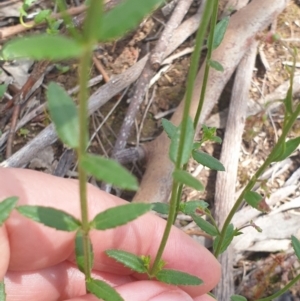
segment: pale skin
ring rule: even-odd
[[[206,294],[219,282],[220,272],[219,264],[212,254],[178,229],[173,228],[163,258],[167,263],[166,268],[181,270],[199,277],[205,282],[199,286],[187,286],[177,287],[149,280],[143,275],[135,273],[112,260],[107,257],[104,251],[108,249],[120,249],[140,255],[149,255],[153,258],[157,251],[165,224],[166,222],[153,214],[149,213],[128,224],[115,229],[104,231],[93,231],[91,235],[95,256],[93,277],[104,280],[113,286],[126,301],[210,301],[215,300]],[[46,301],[69,300],[76,301],[97,301],[96,297],[85,293],[84,280],[84,275],[79,271],[74,263],[74,234],[55,230],[29,220],[14,211],[4,225],[0,229],[0,276],[2,280],[5,275],[7,301],[31,300]],[[80,212],[77,181],[64,179],[33,171],[18,169],[0,169],[0,200],[10,196],[19,196],[19,204],[27,204],[49,206],[66,211],[80,219]],[[98,213],[108,208],[125,203],[125,201],[101,191],[93,186],[88,185],[89,216],[90,220]]]

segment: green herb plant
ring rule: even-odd
[[[241,229],[236,229],[230,221],[244,199],[252,207],[262,210],[262,197],[251,190],[265,169],[273,162],[284,160],[300,145],[299,137],[286,142],[286,138],[300,111],[300,105],[292,103],[293,70],[291,70],[291,86],[284,102],[286,108],[282,135],[264,163],[250,180],[229,214],[222,229],[219,229],[205,201],[191,201],[186,203],[181,201],[182,191],[184,185],[203,191],[203,184],[186,171],[187,162],[191,156],[199,163],[216,171],[224,171],[224,166],[215,158],[199,150],[205,141],[222,142],[216,135],[216,129],[202,126],[202,136],[200,141],[193,141],[204,100],[210,67],[223,72],[223,65],[211,59],[212,51],[219,46],[225,33],[229,18],[225,18],[217,24],[218,0],[207,1],[205,7],[202,20],[198,30],[187,83],[187,89],[181,125],[177,126],[164,119],[162,123],[165,131],[171,141],[169,156],[174,164],[172,191],[169,204],[158,203],[152,204],[130,204],[108,209],[98,214],[90,221],[88,214],[87,189],[87,176],[91,175],[98,179],[124,189],[134,190],[138,188],[137,180],[126,170],[115,161],[87,153],[88,129],[87,105],[88,93],[87,84],[92,52],[96,43],[109,41],[120,37],[135,27],[142,18],[160,5],[164,0],[147,0],[140,6],[140,0],[126,0],[107,13],[103,14],[103,3],[99,0],[90,0],[82,33],[73,27],[70,16],[64,13],[63,17],[69,36],[40,34],[13,40],[4,45],[1,54],[3,60],[10,60],[27,57],[37,60],[48,59],[54,61],[72,58],[77,58],[79,62],[78,82],[80,87],[78,97],[79,104],[78,108],[63,88],[53,82],[49,84],[47,92],[49,112],[59,137],[64,144],[76,150],[78,159],[79,187],[81,214],[80,220],[65,212],[53,208],[37,206],[17,206],[18,197],[10,197],[0,203],[0,225],[8,218],[11,211],[15,209],[21,214],[35,221],[61,231],[76,231],[75,246],[76,260],[78,267],[85,275],[86,290],[101,299],[111,301],[124,300],[114,289],[104,282],[93,278],[91,272],[93,265],[93,250],[89,234],[91,230],[106,230],[126,224],[152,209],[161,213],[168,214],[167,222],[158,251],[151,266],[152,259],[146,253],[139,256],[120,250],[107,250],[106,254],[136,272],[146,274],[149,278],[175,285],[200,285],[202,280],[192,275],[179,271],[164,269],[165,263],[162,258],[172,226],[179,212],[190,215],[201,229],[214,238],[213,249],[216,257],[226,250],[235,235],[241,235]],[[198,67],[200,52],[209,26],[210,32],[207,38],[207,52],[203,86],[196,116],[194,122],[189,116],[194,82]],[[284,292],[300,278],[299,274],[277,294],[260,300],[271,300]],[[297,255],[300,260],[300,242],[292,236],[292,244]],[[5,300],[5,291],[4,282],[0,282],[0,300]],[[234,295],[231,299],[235,301],[247,300],[243,296]],[[65,11],[65,4],[59,0],[58,6],[62,12]],[[1,90],[5,92],[6,87],[2,85]],[[208,219],[203,219],[204,214]]]

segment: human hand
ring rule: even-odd
[[[136,273],[107,257],[104,250],[111,249],[119,249],[141,255],[150,255],[153,260],[158,248],[165,225],[165,221],[149,213],[119,228],[103,231],[91,231],[91,238],[95,257],[93,270],[92,274],[94,278],[104,280],[115,288],[126,301],[192,301],[210,301],[215,300],[206,294],[219,282],[220,272],[220,265],[210,252],[175,227],[173,228],[163,256],[167,268],[183,271],[197,276],[203,280],[204,284],[197,286],[182,286],[176,287],[151,280],[147,280],[146,276]],[[13,211],[8,219],[0,230],[0,279],[5,278],[7,301],[17,301],[21,300],[40,301],[68,300],[77,301],[94,301],[98,300],[95,296],[85,293],[84,275],[78,270],[75,263],[74,248],[74,241],[75,233],[64,232],[56,230],[30,220]],[[80,219],[80,207],[77,181],[64,179],[33,171],[20,169],[0,169],[0,201],[11,196],[19,196],[18,204],[49,206],[66,211]],[[89,215],[90,220],[98,213],[110,207],[124,204],[125,201],[101,191],[95,187],[88,185]]]

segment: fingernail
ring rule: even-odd
[[[166,291],[158,295],[153,297],[154,298],[149,299],[149,301],[193,301],[193,299],[186,293],[182,291],[175,290],[173,291]]]

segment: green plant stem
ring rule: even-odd
[[[263,298],[255,300],[256,301],[269,301],[273,300],[288,291],[289,287],[290,288],[300,280],[300,274],[299,274],[292,280],[283,288],[274,294],[265,298]]]
[[[292,127],[300,112],[300,106],[299,104],[293,113],[290,117],[283,129],[282,134],[275,146],[263,164],[257,171],[254,175],[250,180],[240,195],[227,217],[223,226],[221,233],[219,242],[214,253],[215,257],[219,257],[221,248],[225,235],[226,231],[235,213],[238,209],[244,199],[245,193],[251,190],[259,178],[268,166],[274,161],[274,156],[278,151],[279,153],[282,146],[285,142],[287,135]]]
[[[85,170],[81,166],[81,162],[85,153],[87,145],[88,137],[87,131],[88,125],[88,114],[87,107],[88,91],[87,86],[89,70],[92,47],[87,46],[80,59],[79,68],[79,85],[80,89],[78,98],[79,98],[79,142],[79,146],[77,151],[78,159],[78,163],[79,181],[81,214],[83,237],[84,261],[85,278],[88,280],[92,277],[90,273],[91,269],[89,241],[89,219],[88,215],[87,192],[87,178]]]
[[[205,7],[201,23],[197,32],[195,49],[192,55],[188,78],[187,87],[187,91],[184,104],[184,109],[182,119],[180,138],[177,160],[175,165],[176,169],[181,169],[181,164],[183,152],[183,148],[186,134],[188,118],[191,105],[194,83],[196,76],[198,68],[200,53],[201,48],[204,40],[205,35],[209,22],[213,6],[213,1],[206,1]],[[159,271],[160,267],[161,258],[169,236],[171,229],[176,217],[178,209],[178,198],[179,200],[178,192],[182,190],[182,186],[179,190],[179,184],[173,181],[172,192],[170,202],[170,208],[168,217],[167,222],[160,245],[153,264],[150,272],[148,273],[153,277]]]
[[[187,90],[184,105],[182,120],[180,138],[177,160],[175,165],[177,170],[181,168],[181,160],[183,152],[189,114],[191,105],[194,86],[195,79],[197,74],[199,61],[200,57],[200,53],[203,43],[206,32],[212,12],[214,1],[206,1],[205,7],[202,16],[202,20],[199,27],[198,31],[197,31],[195,48],[192,55],[190,67],[188,75],[187,86]]]
[[[153,264],[151,269],[149,273],[150,277],[151,277],[155,276],[158,271],[159,273],[161,258],[163,253],[173,224],[174,219],[175,221],[177,211],[176,209],[177,205],[176,201],[178,188],[178,183],[174,181],[173,182],[172,191],[170,204],[170,208],[166,226],[164,230],[163,236],[157,253]]]
[[[197,129],[198,124],[201,112],[203,107],[205,96],[208,80],[210,68],[209,61],[211,58],[213,49],[213,45],[215,28],[217,22],[218,10],[219,0],[214,0],[213,3],[213,9],[212,16],[210,24],[211,25],[210,29],[210,33],[208,41],[208,52],[207,52],[205,68],[201,91],[199,104],[197,108],[196,114],[194,120],[194,129]]]
[[[58,7],[65,25],[69,33],[75,40],[80,41],[81,39],[81,38],[73,23],[72,18],[67,12],[67,8],[66,4],[64,0],[58,0],[57,3]]]

